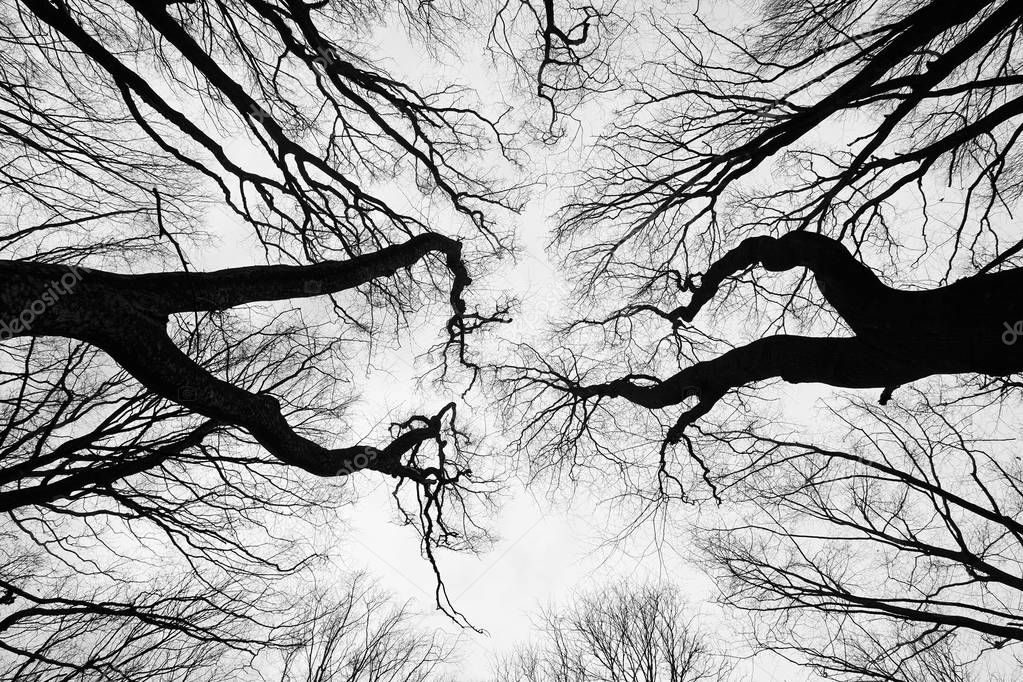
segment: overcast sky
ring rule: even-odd
[[[465,680],[486,679],[496,656],[537,635],[533,626],[540,606],[564,604],[577,592],[619,581],[669,581],[679,588],[702,627],[716,636],[725,651],[737,652],[739,622],[732,622],[713,604],[714,584],[692,563],[696,555],[687,538],[691,523],[702,515],[713,517],[717,510],[682,506],[665,522],[644,524],[624,542],[608,541],[629,517],[616,506],[604,503],[599,490],[527,488],[523,473],[509,480],[501,509],[489,522],[499,541],[481,556],[443,552],[438,557],[453,605],[474,625],[487,631],[484,636],[459,627],[435,610],[433,569],[420,554],[418,538],[412,528],[397,526],[389,480],[373,474],[358,478],[359,500],[344,512],[350,527],[340,534],[345,546],[332,549],[339,572],[366,570],[400,602],[407,600],[421,614],[413,626],[442,629],[459,640],[460,661],[450,671]],[[522,300],[514,323],[500,332],[507,338],[524,341],[544,333],[550,320],[562,314],[570,286],[547,252],[554,214],[565,196],[564,178],[585,163],[589,144],[619,103],[610,98],[584,105],[566,138],[554,146],[531,145],[526,176],[538,180],[521,215],[506,217],[502,228],[514,227],[522,250],[517,259],[508,260],[475,287],[499,286]],[[458,394],[453,388],[448,395],[415,381],[431,364],[417,355],[442,332],[441,317],[425,318],[422,347],[410,347],[407,334],[400,348],[374,346],[370,366],[352,367],[360,399],[350,412],[352,433],[370,436],[418,407],[433,411]],[[476,89],[485,107],[526,95],[509,83],[480,44],[460,52],[461,60],[445,54],[441,65],[416,50],[399,30],[375,36],[385,68],[414,82],[455,80]],[[261,254],[247,228],[231,224],[229,215],[212,216],[215,246],[196,258],[206,269],[259,262]],[[737,662],[741,680],[813,680],[820,679],[769,654],[748,663]],[[485,396],[471,396],[460,418],[488,439],[488,447],[502,447],[501,425]],[[782,387],[788,405],[811,420],[814,388]],[[255,150],[245,152],[249,144],[240,138],[227,147],[230,154],[246,157],[249,165],[271,169]],[[456,219],[434,205],[416,206],[434,222]],[[735,2],[722,2],[714,6],[715,16],[743,16]],[[312,315],[328,313],[322,301],[310,300],[300,303]],[[685,11],[675,2],[674,12]]]

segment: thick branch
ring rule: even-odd
[[[855,330],[857,321],[865,317],[862,302],[890,298],[893,290],[884,285],[867,267],[855,259],[841,243],[816,233],[794,232],[779,238],[765,236],[748,238],[710,266],[702,278],[699,286],[692,289],[691,301],[668,313],[671,318],[691,322],[699,311],[711,300],[724,281],[759,263],[767,270],[782,271],[804,266],[814,273],[819,287],[827,300]]]
[[[401,465],[400,457],[425,442],[440,436],[439,420],[408,432],[383,449],[358,446],[328,449],[298,434],[288,423],[282,413],[279,401],[270,395],[258,395],[215,377],[176,347],[162,329],[133,334],[129,339],[103,341],[100,345],[119,364],[152,391],[213,419],[238,426],[246,430],[271,454],[287,464],[294,465],[319,476],[347,475],[359,469],[366,468],[411,478],[423,478]]]
[[[185,272],[127,275],[28,262],[0,261],[0,273],[6,284],[0,291],[0,340],[16,336],[60,336],[80,339],[101,348],[149,390],[220,423],[242,427],[278,459],[320,476],[346,475],[364,467],[421,482],[445,479],[444,471],[408,467],[401,460],[429,440],[440,442],[442,412],[432,417],[419,417],[407,422],[405,431],[384,448],[356,446],[328,450],[295,432],[282,414],[280,403],[270,395],[257,395],[215,377],[180,350],[168,336],[165,328],[169,314],[187,311],[216,310],[252,302],[312,296],[346,290],[391,275],[433,253],[444,256],[453,277],[450,295],[453,313],[448,325],[452,343],[463,344],[465,331],[463,291],[471,281],[461,259],[461,244],[440,234],[425,234],[367,255],[348,260],[303,266],[255,266],[204,273]]]
[[[135,276],[112,275],[122,280],[122,285],[152,296],[165,313],[220,310],[255,302],[283,300],[340,292],[366,284],[376,279],[393,276],[398,271],[412,266],[430,253],[443,254],[455,278],[459,295],[469,281],[460,257],[462,248],[459,242],[436,233],[429,233],[414,237],[405,242],[344,261],[332,261],[301,266],[285,265],[241,267],[202,273],[173,272],[148,274]]]
[[[913,381],[930,373],[925,365],[914,366],[897,357],[878,355],[877,349],[857,338],[823,338],[783,335],[762,338],[711,359],[696,363],[661,381],[639,383],[631,378],[569,389],[577,398],[620,397],[648,409],[659,409],[680,404],[689,397],[697,396],[701,403],[714,402],[731,389],[778,377],[790,383],[818,383],[851,388],[881,388]],[[711,405],[706,405],[697,416],[701,416]]]
[[[780,335],[763,338],[686,368],[665,380],[629,377],[594,385],[579,385],[565,377],[534,377],[534,382],[559,389],[584,401],[592,398],[619,397],[649,409],[663,409],[697,395],[699,403],[684,413],[668,435],[668,442],[677,442],[684,428],[709,411],[729,390],[776,377],[791,383],[821,383],[839,387],[884,389],[887,397],[893,387],[935,374],[983,373],[998,376],[1023,370],[1023,343],[1016,343],[1016,321],[1023,319],[1023,269],[970,277],[948,286],[926,291],[901,291],[885,285],[837,241],[817,234],[798,232],[779,237],[750,237],[711,266],[689,302],[662,316],[690,321],[727,279],[757,263],[774,272],[803,266],[812,272],[825,297],[856,334],[853,338],[826,338]]]

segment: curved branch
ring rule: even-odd
[[[0,292],[1,337],[53,335],[78,339],[102,349],[147,388],[217,422],[242,427],[277,459],[319,476],[347,475],[364,468],[420,482],[447,483],[447,473],[437,468],[422,468],[404,465],[401,459],[431,440],[441,444],[441,420],[449,407],[432,417],[416,417],[406,422],[402,433],[382,448],[359,446],[328,449],[300,435],[287,423],[278,400],[270,395],[258,395],[216,377],[180,350],[166,333],[169,314],[191,311],[219,310],[252,302],[300,298],[348,290],[407,268],[434,252],[443,256],[454,277],[450,295],[453,313],[448,323],[449,339],[464,354],[466,305],[461,295],[471,281],[461,258],[461,245],[456,241],[432,232],[354,259],[301,266],[253,266],[203,273],[181,272],[128,275],[28,262],[0,261],[0,272],[8,283]]]
[[[690,302],[668,313],[669,319],[681,319],[690,323],[702,308],[711,300],[725,280],[759,263],[766,269],[772,271],[783,271],[804,266],[813,273],[824,296],[854,330],[864,316],[863,303],[868,300],[877,301],[890,298],[894,291],[882,283],[870,269],[855,259],[849,251],[839,242],[816,233],[792,232],[778,238],[763,236],[748,238],[711,265],[702,278],[699,286],[693,287],[689,277],[687,284],[692,292]]]
[[[665,379],[633,375],[602,383],[584,385],[570,377],[543,370],[527,370],[520,382],[563,392],[570,397],[563,407],[574,409],[578,402],[620,397],[647,409],[655,410],[677,405],[694,396],[700,400],[682,414],[668,433],[665,442],[672,444],[680,441],[685,428],[707,413],[728,391],[772,378],[792,383],[821,383],[838,387],[883,389],[882,400],[888,400],[894,387],[931,375],[973,373],[1001,375],[1023,370],[1023,348],[1004,335],[1023,316],[1023,268],[967,278],[948,286],[924,291],[901,291],[885,285],[837,241],[815,233],[795,232],[776,238],[764,236],[747,239],[710,266],[700,286],[687,285],[693,293],[690,301],[670,312],[657,312],[672,321],[693,319],[727,279],[757,263],[774,272],[803,266],[812,272],[824,296],[857,335],[841,338],[777,335],[758,339],[711,359],[698,362]]]

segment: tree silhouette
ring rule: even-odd
[[[498,4],[489,33],[489,47],[510,61],[518,77],[527,84],[527,89],[543,104],[543,125],[538,125],[541,135],[549,142],[565,133],[561,118],[572,117],[579,104],[603,94],[616,92],[621,86],[613,47],[622,40],[628,20],[617,1],[578,4],[564,3],[553,0],[522,0],[515,2],[505,0]]]
[[[316,259],[311,265],[250,266],[209,273],[182,272],[124,275],[24,260],[4,262],[3,312],[9,337],[46,335],[78,339],[102,348],[151,390],[174,401],[182,387],[191,387],[190,408],[206,416],[245,428],[275,455],[321,476],[351,469],[357,448],[327,452],[295,434],[283,420],[275,398],[254,396],[217,381],[174,348],[165,328],[171,315],[221,311],[253,303],[330,295],[366,287],[377,280],[391,280],[381,297],[396,311],[406,310],[409,282],[394,281],[418,263],[436,261],[451,274],[449,342],[465,361],[465,335],[490,319],[468,312],[462,295],[470,281],[459,240],[429,230],[418,220],[402,214],[362,190],[343,170],[349,164],[355,174],[377,161],[360,144],[417,166],[496,248],[502,248],[479,207],[499,202],[494,192],[446,165],[463,147],[471,151],[477,139],[467,128],[473,122],[501,137],[481,116],[468,109],[436,104],[406,86],[346,61],[356,57],[322,37],[316,19],[329,24],[349,17],[294,1],[278,7],[261,1],[234,7],[210,4],[165,5],[142,3],[102,16],[75,12],[70,6],[28,1],[20,4],[26,36],[13,36],[29,58],[63,60],[55,77],[88,72],[126,112],[157,147],[153,163],[139,162],[141,172],[152,176],[170,161],[221,186],[226,202],[253,228],[265,248]],[[245,170],[229,158],[222,146],[187,115],[168,104],[133,67],[88,32],[87,25],[108,24],[111,42],[139,31],[143,40],[134,50],[135,60],[156,59],[169,66],[172,51],[200,80],[185,90],[205,106],[217,105],[216,117],[236,117],[265,151],[282,180]],[[414,419],[409,425],[421,427],[386,448],[372,450],[370,467],[423,480],[426,473],[400,469],[397,458],[437,434],[439,416]],[[249,91],[257,91],[288,112],[288,126],[318,132],[324,121],[311,119],[296,105],[303,97],[334,115],[333,123],[346,131],[325,141],[296,139]],[[33,115],[39,107],[31,99],[16,112],[26,130],[20,137],[75,137],[76,130],[54,133],[60,122]],[[91,173],[107,171],[106,153],[79,154],[66,151]],[[36,195],[33,179],[17,187],[19,198],[38,210],[57,209]],[[168,143],[162,127],[169,127],[205,155],[194,157]],[[218,63],[223,51],[255,86],[245,88]],[[73,291],[49,301],[43,297],[51,284],[66,280],[74,284]],[[167,234],[157,189],[153,197],[160,233]],[[75,218],[75,224],[108,218],[106,210]],[[289,74],[266,59],[271,55],[294,63]],[[58,170],[68,170],[60,146],[51,158]],[[377,130],[363,132],[358,116],[372,123]],[[167,77],[182,88],[179,74],[171,70]],[[68,141],[88,150],[90,139]],[[22,320],[33,304],[43,309]],[[323,258],[335,252],[347,256],[342,260]],[[142,184],[129,175],[120,184]],[[320,155],[313,142],[327,144]],[[409,132],[397,130],[396,117]],[[59,186],[50,193],[71,193]]]
[[[404,21],[411,39],[430,41],[458,25],[460,16],[421,4],[267,2],[87,3],[20,0],[1,7],[0,116],[4,229],[0,235],[0,350],[3,354],[0,441],[0,507],[4,513],[0,621],[5,679],[218,679],[266,651],[294,651],[303,617],[295,603],[323,551],[313,541],[342,502],[337,489],[297,474],[344,480],[362,470],[393,477],[400,514],[421,533],[425,556],[435,565],[435,547],[469,548],[484,537],[466,507],[486,498],[491,484],[470,470],[468,436],[458,428],[456,405],[444,397],[432,413],[410,415],[362,440],[339,417],[354,395],[344,387],[361,341],[384,342],[416,316],[433,317],[441,372],[476,371],[468,337],[483,326],[505,319],[501,308],[484,314],[468,306],[469,272],[510,249],[489,213],[515,207],[516,197],[489,168],[505,158],[507,138],[457,86],[424,93],[378,68],[368,47],[352,33]],[[203,272],[194,265],[210,226],[219,237],[254,240],[266,263]],[[445,234],[427,225],[421,208],[429,203],[451,229]],[[456,616],[438,576],[437,603]],[[406,190],[407,204],[390,198],[396,185]],[[408,656],[437,653],[416,644]]]
[[[823,671],[830,678],[857,680],[978,679],[1019,665],[1023,630],[1019,626],[1023,565],[1019,519],[1021,504],[1019,458],[999,439],[970,437],[971,422],[992,416],[990,408],[953,419],[950,408],[930,402],[925,392],[914,392],[915,405],[881,407],[857,400],[837,414],[848,429],[848,438],[838,447],[795,438],[773,438],[742,429],[709,434],[708,438],[727,442],[737,457],[734,470],[721,480],[721,493],[737,508],[745,508],[741,523],[697,531],[727,602],[753,613],[756,644]]]
[[[677,592],[671,588],[653,585],[641,586],[616,585],[582,595],[563,611],[550,610],[543,614],[540,641],[523,649],[499,664],[495,678],[501,682],[572,682],[586,680],[613,682],[632,680],[647,682],[695,682],[726,679],[727,665],[693,621],[687,618]]]
[[[229,430],[152,394],[132,381],[93,347],[43,338],[24,349],[24,371],[4,378],[3,429],[3,550],[0,574],[0,679],[33,680],[137,678],[198,680],[240,675],[253,657],[297,656],[305,641],[301,629],[325,626],[308,622],[315,615],[297,606],[321,563],[316,543],[331,534],[329,525],[351,492],[303,479]],[[335,377],[309,375],[306,357],[293,356],[296,330],[281,326],[235,336],[231,348],[209,342],[196,353],[211,370],[228,366],[237,384],[245,387],[270,386],[308,397],[332,390]],[[307,410],[297,413],[309,429],[329,416]],[[309,349],[326,360],[330,348]]]
[[[961,679],[973,660],[1011,656],[1019,638],[1018,473],[1009,455],[973,443],[963,414],[1008,405],[1023,385],[1023,243],[1009,221],[1022,186],[1018,172],[1023,90],[1017,45],[1023,9],[1011,0],[769,0],[742,26],[704,6],[690,20],[666,5],[649,17],[624,2],[499,1],[481,12],[469,3],[275,0],[196,0],[187,2],[11,0],[0,7],[0,194],[5,228],[0,231],[0,648],[3,679],[215,679],[275,656],[285,680],[334,675],[427,678],[448,651],[436,639],[420,639],[374,597],[363,611],[333,612],[359,595],[324,596],[308,588],[347,492],[365,477],[391,482],[400,520],[414,527],[435,573],[437,606],[467,626],[447,597],[434,550],[476,548],[490,537],[477,516],[496,489],[447,388],[468,392],[493,368],[532,471],[614,474],[647,516],[673,499],[730,501],[752,514],[750,523],[701,538],[730,604],[756,613],[755,643],[848,679]],[[483,359],[478,334],[509,319],[510,304],[477,298],[473,281],[515,250],[501,217],[524,201],[511,173],[523,138],[556,141],[598,96],[620,108],[559,215],[553,241],[576,288],[576,312],[546,345]],[[622,589],[587,598],[568,616],[549,614],[550,644],[521,654],[502,674],[538,679],[720,678],[723,667],[686,623],[671,592]],[[398,26],[423,54],[450,52],[476,21],[484,47],[507,58],[532,95],[519,138],[504,127],[509,102],[486,106],[457,83],[430,87],[387,70],[372,37]],[[368,342],[394,344],[432,362],[430,402],[365,435],[344,418]],[[836,414],[863,437],[851,451],[826,449],[760,418],[776,381],[872,391],[885,410],[855,399],[861,422]],[[249,248],[232,268],[199,267],[209,234]],[[636,61],[621,46],[639,31],[649,38]],[[883,548],[885,560],[856,553],[857,547]]]
[[[685,443],[686,430],[721,403],[755,397],[769,380],[877,390],[882,403],[899,387],[935,375],[985,376],[1002,383],[1023,368],[1015,324],[1021,318],[1019,252],[1004,211],[1019,194],[1014,171],[1020,118],[1019,78],[1014,71],[1020,10],[1011,2],[768,2],[758,7],[758,27],[717,29],[705,18],[660,29],[670,53],[635,76],[633,97],[601,144],[605,154],[583,172],[574,197],[564,208],[556,239],[575,268],[581,300],[592,312],[565,325],[556,350],[523,348],[523,362],[504,367],[509,388],[531,416],[526,441],[543,445],[556,458],[575,451],[581,439],[599,449],[616,427],[618,405],[631,404],[665,421],[663,448]]]
[[[319,594],[312,602],[310,624],[302,634],[301,645],[287,652],[280,677],[280,682],[311,682],[321,680],[347,680],[353,682],[419,682],[441,678],[439,668],[442,663],[452,661],[452,648],[443,642],[439,634],[416,630],[411,615],[406,608],[391,605],[386,594],[373,590],[364,576],[356,576],[340,596],[330,600]]]
[[[1013,526],[1018,515],[1018,470],[1013,452],[977,441],[1017,405],[1021,354],[1021,242],[1010,218],[1019,197],[1018,167],[1021,102],[1018,41],[1023,11],[1012,2],[796,2],[759,2],[745,23],[703,5],[695,17],[657,16],[663,52],[633,75],[624,104],[560,215],[555,241],[577,285],[576,307],[549,346],[520,345],[519,357],[499,368],[535,469],[544,476],[594,479],[619,510],[637,510],[625,533],[644,520],[670,523],[669,501],[713,499],[723,505],[720,526],[696,531],[728,604],[751,611],[753,642],[840,679],[957,680],[1018,667],[1019,569]],[[857,391],[852,407],[830,416],[861,436],[855,448],[828,447],[785,407],[798,393],[780,383],[872,390],[873,406]]]

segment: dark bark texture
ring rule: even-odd
[[[355,446],[328,450],[294,431],[281,413],[281,403],[271,395],[258,395],[216,378],[176,346],[166,332],[170,314],[222,310],[254,302],[283,300],[340,292],[392,275],[433,254],[443,257],[453,276],[451,299],[454,311],[448,330],[457,335],[465,308],[461,295],[470,280],[460,259],[460,243],[438,234],[426,234],[351,260],[300,266],[255,266],[200,273],[178,272],[126,275],[96,270],[19,261],[0,261],[0,318],[5,336],[59,336],[84,341],[105,351],[144,386],[160,396],[179,403],[219,423],[244,428],[278,459],[319,476],[344,475],[363,468],[422,481],[439,472],[415,469],[402,465],[401,457],[420,444],[440,436],[439,417],[425,420],[425,424],[407,431],[382,448]]]

